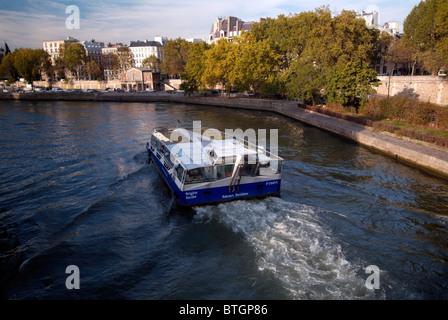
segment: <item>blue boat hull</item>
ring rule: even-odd
[[[281,180],[279,179],[253,183],[245,183],[241,184],[233,190],[233,186],[229,192],[229,186],[217,187],[184,191],[180,190],[171,177],[167,170],[151,150],[147,148],[149,154],[158,171],[176,198],[178,204],[185,206],[191,206],[216,203],[249,198],[263,197],[280,194],[280,188]]]

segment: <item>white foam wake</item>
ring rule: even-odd
[[[346,260],[340,246],[323,227],[317,215],[319,208],[285,201],[279,198],[268,198],[260,201],[238,201],[212,206],[196,208],[198,221],[205,222],[215,219],[229,227],[236,233],[242,233],[254,248],[257,255],[257,263],[260,271],[271,273],[291,295],[292,299],[374,299],[374,293],[366,288],[364,278],[357,274],[360,269]]]

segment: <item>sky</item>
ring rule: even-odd
[[[81,41],[95,39],[96,41],[127,44],[136,40],[153,40],[158,35],[169,39],[182,38],[207,38],[213,22],[219,17],[235,16],[245,21],[257,21],[261,18],[269,17],[274,18],[281,14],[299,13],[305,11],[313,11],[320,6],[328,5],[331,12],[337,14],[343,10],[365,11],[370,12],[375,8],[379,13],[379,25],[392,21],[398,21],[402,32],[403,22],[412,9],[421,0],[282,0],[123,0],[67,0],[0,0],[0,46],[6,41],[11,50],[18,48],[42,48],[42,42],[46,40],[61,40],[71,36]],[[79,10],[79,29],[74,28],[74,12],[66,8],[74,4]]]

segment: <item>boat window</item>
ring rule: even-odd
[[[162,150],[165,160],[169,163],[171,167],[174,165],[172,161],[171,162],[170,150],[164,145],[162,145]]]
[[[163,145],[158,139],[156,143],[157,151],[162,152],[162,147]]]
[[[216,176],[214,174],[214,167],[200,167],[202,168],[197,168],[188,170],[186,174],[185,183],[186,184],[192,184],[197,183],[208,182],[216,180]]]
[[[203,181],[203,174],[201,168],[199,168],[195,169],[187,170],[185,183],[188,184],[199,183]]]
[[[243,176],[255,176],[259,175],[259,165],[257,164],[250,164],[246,163],[244,166],[243,171]]]
[[[184,181],[184,171],[185,171],[183,167],[181,165],[177,165],[175,169],[176,171],[177,176],[178,178],[181,182],[182,184]]]
[[[157,141],[154,135],[152,135],[151,138],[151,144],[152,146],[156,146],[156,141]]]
[[[220,165],[215,167],[216,169],[216,179],[218,180],[223,179],[229,177],[231,177],[233,170],[234,165]]]

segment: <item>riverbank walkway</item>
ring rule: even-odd
[[[427,143],[399,136],[385,132],[375,132],[372,128],[341,119],[306,110],[290,104],[285,104],[276,108],[278,113],[297,120],[320,128],[331,132],[357,142],[365,146],[390,156],[397,160],[419,168],[434,174],[438,174],[448,179],[448,149]]]

